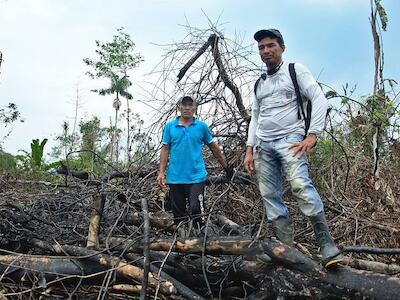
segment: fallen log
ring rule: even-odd
[[[61,175],[70,176],[83,180],[89,180],[89,173],[84,171],[77,171],[67,167],[68,166],[62,165],[60,168],[56,169],[56,173]]]
[[[220,279],[230,283],[232,278],[244,281],[249,282],[249,285],[259,282],[265,282],[250,299],[263,299],[273,296],[282,296],[316,298],[325,298],[329,295],[334,296],[349,296],[353,299],[365,297],[366,292],[360,293],[357,291],[339,288],[337,284],[333,285],[331,279],[329,283],[317,277],[308,277],[300,272],[271,264],[267,265],[261,262],[240,261],[229,269],[231,274],[227,276],[226,272],[229,261],[219,265],[208,266],[209,271],[214,274],[220,269]],[[13,275],[13,278],[20,279],[28,271],[38,278],[45,277],[47,281],[52,280],[59,276],[76,275],[76,278],[80,278],[86,274],[94,274],[101,271],[96,264],[83,263],[84,259],[58,258],[23,256],[14,256],[8,255],[0,258],[1,266],[8,268],[8,273]],[[213,290],[217,295],[225,296],[230,295],[236,295],[257,290],[254,286],[251,291],[250,286],[246,289],[239,286],[224,287],[220,282],[215,282]],[[202,297],[189,289],[179,285],[175,279],[167,276],[169,280],[173,280],[178,292],[182,296],[186,296],[190,299],[202,299]],[[193,269],[194,265],[199,271],[197,276],[201,276],[201,258],[197,260],[190,259]],[[121,289],[127,292],[138,293],[139,286],[133,286],[133,288],[125,289]],[[384,293],[380,295],[379,299],[392,299],[393,293],[388,295]],[[184,261],[176,259],[175,265],[183,264]],[[138,257],[132,257],[136,261],[143,261]],[[159,270],[152,268],[152,273],[157,273]],[[167,275],[161,272],[164,279]],[[178,272],[176,276],[183,277]],[[91,271],[87,268],[96,268]],[[263,280],[269,277],[269,281]],[[200,284],[204,279],[197,282]],[[372,286],[367,283],[367,287]],[[107,270],[103,267],[102,271]],[[15,271],[17,268],[20,272]]]
[[[116,284],[112,286],[111,287],[111,291],[114,291],[128,293],[139,294],[142,289],[142,286],[138,285],[120,284]]]
[[[87,288],[79,287],[85,292],[97,290],[101,290],[103,287],[95,286],[103,283],[106,275],[110,270],[109,266],[104,266],[84,258],[62,257],[38,256],[24,255],[0,255],[0,271],[1,275],[0,282],[9,279],[15,282],[35,285],[32,290],[38,288],[41,290],[48,287],[51,284],[63,282],[65,284],[72,284],[87,285]],[[116,284],[110,287],[110,291],[117,292],[130,293],[139,294],[142,289],[142,285],[131,285],[122,283]]]
[[[85,281],[83,277],[87,277],[86,281],[91,283],[100,282],[103,280],[104,272],[109,269],[100,265],[91,263],[86,260],[67,257],[57,257],[24,255],[20,254],[21,255],[0,255],[0,268],[1,278],[11,278],[19,282],[23,277],[28,278],[37,278],[44,277],[48,281],[54,280],[61,277],[65,277],[70,281]]]
[[[212,254],[223,255],[237,255],[246,254],[249,250],[249,246],[254,240],[250,237],[211,237],[206,239],[204,247],[204,238],[200,237],[198,238],[180,238],[176,239],[172,238],[154,238],[150,240],[149,247],[150,250],[159,251],[168,251],[170,250],[183,253],[198,254],[202,254],[204,249],[204,253],[212,255]],[[111,237],[106,240],[113,248],[122,250],[123,249],[128,252],[142,253],[144,246],[143,241],[137,240],[130,240],[121,238]]]
[[[109,287],[109,292],[112,293],[114,292],[120,294],[130,294],[139,295],[141,290],[142,290],[142,286],[141,285],[121,284],[115,284],[110,286]],[[105,288],[103,286],[89,285],[91,286],[86,285],[80,287],[77,292],[85,294],[94,293],[98,295],[100,291]]]
[[[66,252],[70,255],[79,256],[84,257],[101,265],[115,270],[117,274],[123,277],[140,283],[143,279],[144,273],[143,269],[136,266],[131,265],[122,259],[101,253],[94,250],[87,249],[76,246],[65,245],[61,246],[57,245],[52,245],[53,249],[59,254],[63,254]],[[158,287],[163,295],[169,295],[176,294],[176,289],[172,283],[161,278],[159,278],[157,274],[149,273],[148,284],[153,290],[157,289]]]
[[[173,219],[171,215],[167,214],[160,215],[160,214],[149,213],[148,217],[149,217],[150,226],[156,228],[160,229],[164,229],[172,233],[176,231],[176,227],[174,223]],[[143,213],[136,212],[127,215],[124,220],[125,223],[129,225],[141,226],[144,222]]]
[[[224,231],[228,233],[229,236],[232,232],[232,234],[239,235],[242,233],[242,228],[236,223],[226,217],[222,215],[218,215],[217,218],[218,225],[221,226]]]
[[[374,261],[370,261],[359,259],[355,259],[345,258],[344,263],[345,261],[345,264],[357,269],[363,270],[370,271],[377,273],[392,275],[400,274],[400,266],[395,264],[387,264],[379,262]]]
[[[341,249],[342,252],[361,253],[373,254],[388,255],[399,255],[400,253],[400,249],[398,248],[380,248],[364,246],[346,246]]]
[[[206,279],[210,282],[210,287],[214,297],[223,298],[227,297],[257,299],[275,299],[280,296],[285,297],[291,297],[291,299],[309,299],[334,299],[339,298],[348,299],[349,291],[340,287],[323,282],[318,279],[298,271],[285,268],[285,267],[259,260],[258,256],[254,256],[254,260],[248,260],[241,256],[237,256],[233,258],[221,257],[220,259],[212,258],[207,260],[206,265],[207,279],[203,276],[201,256],[191,255],[182,257],[178,254],[152,251],[151,258],[160,262],[165,260],[163,270],[172,276],[178,278],[188,286],[206,292],[204,287]]]
[[[375,299],[395,299],[400,293],[400,278],[379,274],[375,274],[370,272],[357,270],[342,266],[338,266],[327,271],[314,261],[293,248],[276,241],[269,239],[262,241],[262,247],[267,255],[269,255],[273,261],[291,269],[297,270],[303,273],[316,278],[325,283],[346,289],[349,293],[363,297]]]
[[[33,245],[47,251],[52,251],[60,255],[65,255],[67,254],[87,259],[100,265],[116,271],[117,274],[124,278],[138,282],[138,283],[142,281],[144,277],[144,270],[138,267],[131,265],[122,259],[93,250],[76,246],[66,245],[50,245],[38,239],[31,239],[29,242]],[[148,282],[149,286],[154,290],[159,287],[163,295],[169,295],[176,294],[176,289],[171,282],[161,279],[157,274],[149,273]]]
[[[211,291],[215,294],[221,295],[225,293],[254,292],[259,288],[269,289],[270,295],[301,296],[311,295],[310,297],[323,294],[338,295],[346,295],[353,299],[361,298],[382,299],[395,299],[400,292],[400,279],[384,275],[380,275],[369,272],[356,270],[346,267],[342,267],[326,270],[317,263],[294,248],[286,246],[278,241],[269,239],[253,241],[249,238],[241,240],[240,237],[230,237],[224,239],[223,247],[215,241],[205,241],[201,238],[182,239],[179,247],[174,248],[170,240],[163,241],[160,248],[160,239],[157,240],[158,245],[155,249],[165,248],[167,244],[173,251],[188,253],[201,251],[199,245],[204,245],[204,254],[218,253],[217,248],[224,253],[246,254],[231,260],[224,256],[220,258],[220,264],[214,259],[206,261],[206,269],[209,274],[214,273],[214,277],[210,276],[211,282]],[[79,256],[79,261],[86,260],[94,262],[105,270],[115,270],[118,275],[138,283],[143,279],[143,269],[129,264],[124,260],[81,247],[67,246],[51,246],[58,253]],[[176,256],[168,262],[169,266],[178,266],[182,269],[187,269],[196,276],[200,285],[199,289],[205,289],[200,284],[206,280],[202,272],[202,260],[200,255],[195,259]],[[160,285],[160,293],[164,295],[176,295],[179,290],[173,282],[160,280],[154,270],[149,275],[149,289],[154,292]],[[271,258],[272,263],[265,264],[261,261],[254,263],[246,261],[250,259],[256,260],[261,256],[266,254]],[[36,263],[28,258],[20,267],[28,269]],[[40,265],[44,268],[39,270],[39,274],[47,274],[50,268],[40,260]],[[10,269],[10,263],[20,257],[7,256],[6,264]],[[248,282],[250,286],[243,290],[239,288],[243,282]],[[141,256],[135,262],[144,263]],[[273,283],[266,282],[265,278],[269,278]],[[43,245],[44,250],[50,248]],[[114,242],[111,237],[110,244]],[[149,243],[150,250],[153,245]],[[264,282],[260,288],[260,282]],[[175,278],[180,275],[176,273]],[[321,292],[316,292],[317,288]]]
[[[344,289],[349,293],[355,294],[371,298],[388,299],[393,299],[394,296],[400,294],[400,279],[380,274],[375,274],[365,271],[360,271],[345,267],[340,266],[334,269],[327,271],[317,262],[306,256],[296,249],[283,244],[277,240],[268,239],[254,242],[251,238],[233,237],[218,238],[215,237],[205,240],[202,238],[193,238],[179,239],[176,241],[169,239],[153,239],[149,245],[150,250],[167,251],[169,250],[186,253],[209,254],[217,254],[221,255],[234,254],[238,255],[245,254],[249,257],[266,254],[271,258],[273,263],[283,266],[286,268],[297,271],[310,277],[316,278],[325,284],[332,285]],[[143,249],[139,242],[133,240],[130,246],[125,245],[124,249],[128,251],[138,252]],[[110,238],[109,242],[117,247],[121,240],[117,238]]]

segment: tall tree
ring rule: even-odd
[[[367,103],[371,113],[373,126],[374,126],[374,132],[372,141],[373,145],[374,167],[373,173],[375,178],[379,178],[380,152],[380,148],[382,143],[382,139],[391,114],[392,114],[393,110],[392,102],[388,98],[385,92],[385,80],[383,76],[384,56],[383,50],[381,45],[382,37],[379,30],[380,28],[384,31],[386,31],[388,19],[384,8],[381,4],[379,0],[370,1],[371,11],[370,22],[374,45],[374,57],[375,67],[373,95],[368,99]]]
[[[96,39],[96,47],[97,45],[96,53],[98,57],[98,61],[87,58],[84,59],[85,64],[90,67],[92,67],[92,70],[86,73],[92,78],[108,78],[111,83],[110,88],[93,90],[101,95],[115,94],[115,98],[113,104],[115,111],[115,124],[117,126],[118,112],[121,106],[120,96],[125,97],[127,101],[127,108],[129,111],[129,99],[133,99],[132,95],[127,92],[127,88],[131,85],[129,78],[128,72],[138,66],[143,60],[141,53],[134,53],[135,44],[131,39],[130,35],[124,32],[124,28],[119,28],[113,38],[112,42],[102,43]],[[112,137],[113,150],[111,152],[111,160],[113,160],[115,148],[118,127],[115,125],[115,131]],[[129,130],[129,115],[127,120],[128,126],[127,131],[128,133],[127,144],[128,162],[129,160],[129,145],[130,141]]]
[[[118,115],[121,104],[120,96],[126,98],[128,104],[128,100],[133,99],[133,97],[127,90],[131,83],[127,77],[127,76],[120,77],[115,74],[111,74],[111,84],[109,88],[104,89],[92,90],[97,92],[101,95],[106,95],[115,94],[115,98],[113,102],[113,107],[115,111],[114,131],[112,137],[111,151],[111,155],[115,154],[116,161],[118,161],[118,145],[117,141],[118,119]],[[129,132],[130,132],[129,127],[130,125],[129,120],[129,116],[127,116],[128,124],[128,141],[127,145],[128,159],[128,163],[130,159],[129,150],[129,137],[130,139]],[[129,109],[129,103],[128,106]]]

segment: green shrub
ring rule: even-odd
[[[15,170],[16,168],[16,160],[14,156],[1,150],[0,151],[0,170],[2,171],[6,171]]]

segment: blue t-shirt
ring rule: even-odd
[[[187,127],[179,124],[179,116],[177,118],[168,122],[164,129],[162,141],[163,145],[169,145],[169,157],[166,175],[166,182],[169,184],[189,184],[202,182],[206,179],[207,175],[204,161],[202,155],[202,148],[204,144],[208,145],[213,141],[213,137],[208,126],[205,122],[193,118],[193,122]]]

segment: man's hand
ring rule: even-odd
[[[251,147],[247,147],[245,156],[244,161],[244,167],[247,172],[251,175],[255,174],[254,173],[254,169],[253,154],[253,148]]]
[[[166,187],[165,177],[165,173],[163,172],[159,172],[158,176],[157,177],[157,182],[162,188]]]
[[[294,153],[293,156],[301,157],[305,152],[309,153],[315,144],[317,140],[317,138],[315,134],[309,134],[303,141],[294,144],[289,147],[294,149]]]

